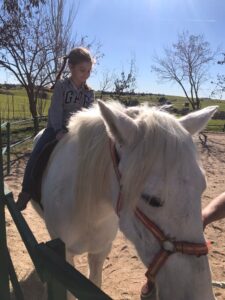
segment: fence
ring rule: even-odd
[[[2,124],[1,125],[2,139],[3,137],[4,141],[2,149],[2,154],[6,154],[6,175],[10,175],[11,164],[10,166],[11,158],[11,149],[12,149],[28,141],[33,138],[35,134],[34,127],[33,122],[34,124],[34,119],[26,119],[24,120],[12,122],[6,122]],[[47,118],[46,116],[41,116],[43,117],[37,117],[38,121],[38,123],[41,128],[46,126],[46,122]]]
[[[5,218],[5,207],[7,207],[18,230],[40,278],[43,283],[47,283],[48,300],[66,300],[66,291],[68,290],[75,296],[81,300],[112,300],[111,298],[98,288],[85,277],[65,261],[65,246],[59,239],[50,241],[46,243],[38,243],[22,215],[17,209],[11,192],[6,190],[4,186],[3,173],[3,164],[2,153],[0,156],[0,267],[0,299],[10,300],[10,281],[11,283],[17,300],[24,300],[24,296],[17,277],[10,255],[7,245],[6,227]],[[0,146],[2,149],[1,136],[1,126],[0,129]]]
[[[214,130],[218,131],[222,131],[225,132],[225,124],[221,125],[217,124],[219,125],[214,124],[216,125],[211,124],[213,125],[209,125],[206,127],[206,131],[216,131]]]

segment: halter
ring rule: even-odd
[[[206,243],[193,243],[182,241],[178,241],[172,240],[166,236],[160,228],[153,222],[137,207],[135,208],[134,214],[153,235],[158,241],[161,247],[159,251],[155,256],[152,261],[149,265],[148,269],[145,275],[147,278],[147,282],[142,289],[142,297],[150,296],[148,295],[153,292],[155,279],[158,272],[170,255],[176,253],[180,253],[188,255],[194,255],[198,257],[202,255],[208,255],[208,247]],[[122,202],[121,179],[121,174],[118,168],[119,161],[119,157],[114,144],[110,138],[110,150],[113,164],[115,172],[120,188],[117,202],[116,206],[116,210],[118,217],[121,209]]]

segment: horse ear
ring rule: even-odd
[[[199,132],[204,129],[208,122],[212,117],[218,109],[218,106],[210,106],[197,111],[193,112],[179,119],[179,121],[184,128],[192,135],[193,135]]]
[[[105,124],[108,132],[111,137],[117,142],[122,145],[126,145],[130,144],[133,140],[136,134],[137,130],[137,126],[135,122],[128,116],[124,113],[116,109],[113,109],[100,100],[98,100],[98,104]]]

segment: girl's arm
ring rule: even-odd
[[[53,94],[49,111],[48,117],[51,125],[56,133],[63,129],[63,104],[64,98],[63,85],[61,81],[59,79],[56,84],[54,88]]]

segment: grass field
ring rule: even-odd
[[[11,90],[7,90],[8,94],[4,93],[6,92],[5,90],[3,95],[0,90],[0,109],[1,119],[4,123],[4,121],[15,120],[20,120],[24,119],[31,118],[31,115],[29,107],[29,102],[26,93],[24,89],[9,89]],[[41,115],[47,115],[48,110],[50,103],[50,98],[51,96],[49,92],[48,98],[46,100],[44,99],[38,99],[37,109],[40,116]]]
[[[29,103],[25,89],[21,88],[12,88],[8,90],[0,89],[0,117],[1,123],[10,121],[10,160],[11,164],[26,153],[32,150],[32,138],[28,139],[30,137],[34,136],[34,128],[29,107]],[[184,107],[185,99],[184,97],[149,94],[137,94],[133,95],[123,95],[119,98],[122,103],[130,100],[134,100],[139,103],[146,102],[152,105],[159,105],[159,100],[161,97],[165,97],[167,101],[171,102],[174,108],[180,110]],[[37,110],[39,116],[47,116],[49,106],[52,93],[50,91],[47,95],[47,99],[38,99]],[[225,120],[216,120],[212,119],[208,125],[207,130],[212,131],[220,131],[224,130]],[[221,111],[225,111],[225,101],[217,100],[205,99],[201,101],[201,108],[212,105],[218,105]],[[3,147],[7,146],[7,131],[5,126],[3,126],[1,135]],[[118,99],[117,95],[105,94],[102,100],[114,99]],[[6,176],[7,164],[7,156],[3,155],[4,167],[4,173]],[[46,127],[46,121],[42,121],[40,124],[40,129]],[[100,98],[100,92],[95,92],[96,99]],[[28,121],[18,121],[26,119]]]
[[[31,151],[32,147],[32,139],[28,139],[24,144],[20,142],[34,135],[33,123],[31,119],[31,114],[29,108],[29,102],[25,90],[21,88],[13,88],[9,90],[4,90],[0,89],[0,113],[1,123],[9,121],[11,125],[10,136],[10,144],[17,146],[10,149],[11,155],[11,161],[13,161],[24,155],[27,151]],[[181,110],[184,106],[185,98],[177,96],[153,95],[134,94],[136,95],[124,95],[120,97],[121,102],[130,100],[134,100],[140,103],[146,102],[152,105],[159,105],[159,99],[163,96],[170,102],[172,103],[174,108]],[[50,91],[47,95],[47,99],[38,99],[38,103],[37,108],[39,116],[45,116],[47,115],[51,97]],[[211,120],[208,125],[207,130],[214,131],[220,131],[224,130],[225,120]],[[225,111],[225,101],[204,99],[201,102],[201,108],[212,105],[218,105],[221,111]],[[7,143],[7,133],[5,125],[2,129],[2,141],[4,147]],[[103,100],[114,99],[118,99],[117,95],[107,94],[103,96]],[[40,129],[46,127],[46,121],[42,121],[40,124]],[[100,92],[96,92],[96,99],[100,98]],[[6,157],[4,154],[4,166],[6,166]],[[24,120],[27,119],[27,122],[16,122],[19,120]]]
[[[0,90],[0,115],[2,122],[5,121],[21,120],[24,119],[31,118],[31,116],[29,108],[29,104],[25,89],[21,88],[13,88],[9,90]],[[180,109],[184,108],[185,98],[186,97],[147,94],[149,95],[138,94],[133,95],[124,95],[120,97],[121,101],[132,100],[136,100],[140,103],[147,102],[153,105],[158,105],[160,97],[164,96],[167,100],[173,104],[174,108]],[[47,99],[38,99],[38,103],[37,108],[39,115],[47,115],[48,109],[50,104],[51,94],[52,93],[48,92]],[[225,111],[225,100],[220,100],[203,99],[201,102],[201,108],[208,106],[213,105],[218,105],[220,111]],[[213,125],[224,126],[225,120],[211,120],[209,124]],[[103,98],[105,101],[111,97],[115,99],[118,98],[114,95],[109,95],[105,94]],[[96,91],[96,99],[100,97],[100,93]]]

